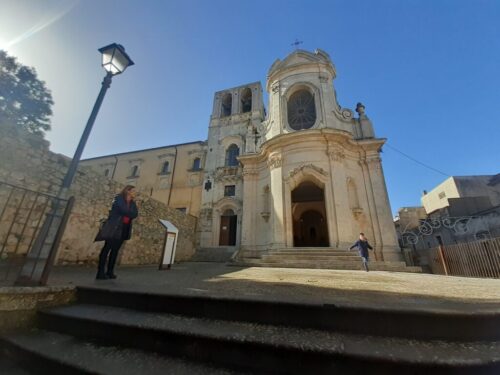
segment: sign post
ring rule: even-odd
[[[160,224],[166,228],[166,232],[162,254],[160,261],[159,270],[170,269],[174,262],[177,243],[178,229],[170,222],[166,220],[159,219]]]

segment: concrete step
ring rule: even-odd
[[[284,257],[289,256],[358,256],[357,252],[337,251],[325,251],[321,252],[315,251],[286,251],[279,252],[271,251],[266,254],[269,255],[280,256]]]
[[[146,350],[168,356],[172,355],[215,363],[232,368],[239,368],[260,373],[267,372],[293,374],[330,374],[335,372],[345,374],[368,372],[372,374],[399,374],[403,373],[422,374],[436,374],[456,370],[462,373],[486,373],[500,368],[500,342],[441,342],[379,336],[369,336],[276,325],[191,317],[173,314],[141,311],[117,307],[80,304],[73,306],[52,309],[41,314],[41,325],[47,329],[71,334],[79,339],[96,341],[108,345],[118,345]],[[128,359],[134,355],[125,353],[119,357]],[[71,348],[66,345],[66,351],[75,352]],[[141,363],[149,363],[144,358]],[[94,358],[95,364],[100,363]]]
[[[270,252],[279,253],[294,253],[298,252],[307,253],[335,253],[350,252],[346,249],[342,248],[343,249],[328,247],[297,247],[295,248],[286,248],[276,249],[270,250]]]
[[[232,257],[236,251],[236,247],[215,247],[211,248],[200,248],[196,249],[195,254],[191,257],[190,261],[203,262],[225,262],[230,261]]]
[[[0,353],[9,360],[30,368],[37,374],[199,374],[266,373],[297,374],[449,374],[500,374],[500,312],[495,310],[484,311],[476,309],[458,310],[452,306],[421,305],[410,307],[395,303],[384,303],[383,297],[370,306],[346,303],[331,304],[313,303],[298,303],[204,296],[157,294],[126,290],[85,287],[78,287],[76,304],[39,311],[38,330],[20,332],[3,337],[0,342]]]
[[[387,336],[431,340],[500,341],[500,312],[459,311],[442,306],[438,309],[430,308],[424,304],[410,309],[400,305],[396,306],[380,302],[371,307],[363,307],[352,305],[329,305],[305,303],[298,303],[215,297],[144,293],[125,290],[117,290],[92,287],[77,287],[77,297],[79,304],[87,304],[127,308],[160,314],[164,313],[219,320],[243,321],[253,323],[278,325],[374,336]]]
[[[291,247],[288,247],[284,248],[279,248],[271,250],[273,251],[343,251],[347,249],[341,249],[334,247],[297,247],[289,248]]]
[[[327,261],[358,261],[360,260],[359,256],[355,255],[346,256],[342,255],[334,256],[336,255],[316,255],[312,256],[310,255],[284,255],[270,254],[266,254],[261,257],[262,260],[267,261],[272,261],[301,260]]]
[[[203,364],[195,363],[181,359],[135,349],[110,345],[102,345],[95,342],[83,340],[70,335],[44,330],[35,329],[14,334],[1,338],[2,350],[7,352],[10,358],[18,362],[15,368],[26,367],[18,372],[2,372],[2,374],[86,374],[133,375],[142,374],[155,375],[174,374],[199,375],[210,374],[225,375],[242,373]]]
[[[349,251],[330,247],[326,248],[287,248],[272,250],[264,254],[259,258],[243,258],[229,264],[232,265],[246,267],[251,266],[262,267],[320,269],[355,270],[362,270],[364,269],[357,251]],[[372,256],[369,268],[374,271],[413,272],[422,272],[421,267],[407,267],[404,262],[397,262],[375,261]]]
[[[1,351],[6,349],[3,346],[1,350],[0,348],[0,374],[13,375],[31,375],[35,374],[35,372],[31,372],[21,367],[11,359],[10,359],[5,356],[2,357]]]
[[[316,262],[302,263],[292,262],[288,263],[272,262],[266,262],[259,260],[246,259],[245,261],[241,261],[229,264],[232,266],[243,267],[259,267],[282,268],[320,269],[351,270],[365,270],[361,262],[355,263],[334,263]],[[368,270],[375,271],[405,272],[420,273],[422,272],[421,267],[417,267],[386,265],[379,265],[371,263]]]
[[[306,259],[284,258],[270,256],[259,259],[245,259],[229,264],[233,266],[246,267],[263,267],[286,268],[322,269],[353,270],[364,270],[362,262],[359,257],[344,259],[331,258],[326,260],[313,258]],[[373,271],[386,271],[409,272],[422,272],[421,267],[409,267],[403,262],[387,262],[369,261],[369,269]]]
[[[343,258],[330,258],[326,259],[308,258],[291,258],[269,257],[258,259],[253,259],[254,263],[260,261],[266,263],[298,264],[313,264],[320,263],[334,265],[339,265],[343,264],[348,265],[352,265],[361,264],[362,262],[361,257]],[[369,264],[376,266],[387,266],[406,267],[406,264],[403,262],[399,262],[371,261],[370,259]]]

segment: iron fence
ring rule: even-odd
[[[500,237],[491,239],[438,247],[430,250],[430,257],[429,262],[433,273],[438,274],[472,277],[489,278],[500,278]]]
[[[40,267],[44,270],[42,279],[36,280],[33,284],[45,284],[51,264],[54,258],[64,225],[61,225],[58,240],[51,244],[51,251],[48,257],[41,256],[40,251],[35,249],[37,240],[44,227],[56,216],[60,216],[62,223],[66,223],[73,201],[72,197],[68,200],[59,198],[50,194],[39,192],[5,182],[0,181],[0,285],[12,285],[19,281],[21,273],[25,281],[31,280],[34,271]]]

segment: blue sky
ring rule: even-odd
[[[329,53],[337,69],[337,78],[334,82],[340,105],[353,109],[358,101],[362,101],[379,137],[388,137],[388,144],[430,166],[451,175],[495,174],[500,172],[500,122],[497,116],[500,100],[500,1],[423,0],[335,1],[260,1],[184,0],[180,1],[98,0],[0,0],[0,46],[26,65],[34,66],[52,91],[55,102],[52,129],[47,135],[53,151],[72,155],[97,95],[103,75],[98,48],[112,42],[122,43],[136,64],[120,76],[115,77],[98,117],[84,155],[88,157],[205,139],[215,91],[255,81],[265,82],[267,71],[276,58],[283,58],[294,49],[290,45],[296,37],[303,41],[301,48],[309,50],[320,48]],[[398,207],[419,205],[422,190],[429,190],[445,179],[444,175],[422,167],[386,146],[382,156],[393,213]]]

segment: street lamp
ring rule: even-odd
[[[126,70],[128,66],[134,65],[133,61],[130,58],[125,52],[123,46],[114,43],[107,46],[100,48],[99,51],[102,55],[102,65],[106,71],[110,72],[113,76],[121,73]]]
[[[19,285],[37,285],[46,283],[52,265],[55,259],[56,252],[65,226],[66,221],[62,219],[67,216],[70,211],[60,204],[67,200],[69,189],[73,181],[80,159],[101,105],[107,90],[110,87],[113,76],[122,73],[130,66],[134,64],[125,51],[124,47],[115,43],[113,43],[97,50],[102,54],[102,66],[107,72],[102,82],[101,88],[74,155],[51,210],[46,219],[39,233],[35,242],[27,255],[26,260],[16,282]],[[64,215],[60,212],[64,209]],[[68,202],[68,207],[72,206]]]
[[[66,175],[63,181],[60,195],[65,193],[62,191],[69,189],[73,180],[84,148],[94,123],[96,117],[102,103],[107,90],[110,87],[113,76],[124,72],[128,66],[134,65],[134,63],[126,53],[124,47],[115,43],[113,43],[97,50],[102,54],[102,66],[107,72],[107,73],[103,80],[101,89],[85,128]]]

